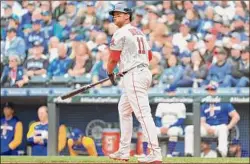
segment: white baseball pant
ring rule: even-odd
[[[146,139],[148,143],[148,147],[152,150],[151,151],[154,155],[161,160],[161,150],[159,146],[156,129],[156,127],[151,114],[151,109],[149,105],[148,95],[147,91],[151,84],[152,78],[152,74],[148,68],[144,67],[145,68],[135,68],[124,75],[122,83],[123,83],[123,93],[121,96],[118,106],[120,121],[121,135],[120,142],[119,151],[126,153],[129,153],[130,145],[131,141],[133,124],[132,121],[132,111],[140,123],[143,131],[143,134]]]
[[[215,130],[215,134],[212,136],[218,137],[218,149],[224,158],[227,154],[228,148],[228,135],[229,131],[228,130],[227,125],[223,124],[222,125],[212,126],[211,127]],[[194,143],[194,126],[192,125],[185,127],[185,154],[189,154],[193,155]],[[212,135],[208,135],[208,134],[205,128],[201,126],[201,137],[208,137]]]

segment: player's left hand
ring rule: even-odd
[[[117,85],[117,81],[116,83],[115,78],[116,78],[114,73],[110,73],[109,75],[108,73],[108,76],[112,84],[112,85],[116,86]]]
[[[168,128],[166,127],[162,127],[160,128],[161,134],[167,134],[168,130]]]

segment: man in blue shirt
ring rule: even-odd
[[[218,137],[218,146],[217,151],[221,154],[222,158],[227,156],[228,148],[228,138],[229,130],[233,128],[241,118],[231,103],[223,103],[217,102],[219,103],[206,103],[202,104],[201,109],[201,137],[205,137],[213,136]],[[185,153],[188,157],[189,155],[193,156],[194,134],[194,130],[193,125],[192,125],[185,127]],[[217,87],[216,85],[212,84],[211,84],[206,87],[210,95],[215,95]]]
[[[8,101],[4,106],[4,117],[1,118],[1,155],[18,155],[17,151],[20,146],[22,142],[23,132],[23,126],[21,121],[15,116],[14,115],[14,107],[12,103],[8,103]]]
[[[216,47],[214,53],[216,56],[217,62],[210,67],[207,78],[203,83],[203,86],[208,84],[212,82],[216,82],[218,83],[220,87],[231,87],[231,67],[232,67],[230,63],[226,61],[227,57],[227,53],[225,49],[221,47]]]

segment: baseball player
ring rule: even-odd
[[[4,117],[1,118],[1,155],[18,155],[18,149],[19,149],[22,142],[23,132],[23,126],[21,121],[15,116],[14,115],[14,108],[12,103],[7,102],[4,106],[4,110],[3,108],[4,113]]]
[[[68,147],[70,155],[71,156],[76,156],[80,153],[78,152],[82,152],[86,150],[88,152],[89,156],[98,156],[95,144],[93,139],[89,137],[84,136],[82,131],[80,129],[74,128],[76,129],[73,129],[70,136],[68,140]]]
[[[235,126],[240,119],[240,117],[236,110],[234,108],[231,103],[204,103],[201,107],[201,137],[208,136],[214,136],[218,137],[218,146],[217,151],[222,157],[226,157],[228,150],[228,136],[229,130]],[[193,155],[193,148],[194,144],[193,137],[194,134],[193,125],[185,127],[185,153],[188,157]],[[213,84],[209,84],[206,88],[208,91],[210,95],[215,95],[217,87],[217,85]],[[230,116],[231,118],[230,123],[229,120]]]
[[[175,149],[177,141],[178,141],[178,136],[181,136],[183,133],[183,124],[186,117],[186,107],[184,103],[159,103],[156,109],[155,119],[157,128],[157,134],[160,135],[165,135],[167,134],[169,136],[168,149],[167,157],[172,157],[172,154]],[[176,87],[171,87],[165,90],[170,94],[175,94]]]
[[[38,113],[39,121],[35,122],[30,125],[29,130],[27,136],[27,141],[32,147],[32,156],[45,156],[47,155],[47,151],[48,131],[48,110],[46,106],[42,106],[38,109]],[[66,126],[62,124],[61,124],[59,128],[58,139],[58,152],[60,152],[63,150],[66,145],[67,133]]]
[[[129,156],[132,133],[132,112],[133,112],[142,126],[143,134],[147,139],[149,148],[151,153],[143,158],[138,159],[139,162],[148,163],[162,163],[162,159],[161,150],[159,146],[156,127],[153,120],[149,104],[147,91],[151,84],[152,79],[152,75],[149,69],[148,70],[149,62],[153,56],[145,36],[138,28],[132,26],[130,23],[132,19],[132,11],[124,3],[117,3],[112,11],[109,12],[113,17],[115,25],[119,28],[113,35],[110,45],[110,54],[107,66],[107,73],[113,85],[116,85],[115,78],[113,71],[119,61],[119,71],[121,72],[128,71],[121,79],[122,83],[123,92],[118,105],[120,121],[121,135],[119,149],[116,153],[110,154],[110,158],[121,160],[128,160]]]

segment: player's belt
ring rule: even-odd
[[[143,63],[141,64],[140,64],[137,66],[135,67],[138,68],[148,67],[148,65]]]

